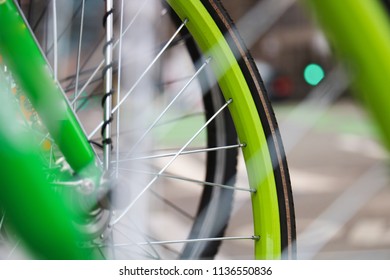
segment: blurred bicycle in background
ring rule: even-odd
[[[299,258],[342,259],[387,259],[389,255],[388,223],[389,217],[388,198],[389,200],[387,166],[388,154],[383,145],[383,131],[385,124],[379,125],[375,120],[377,113],[366,112],[367,99],[372,110],[377,110],[372,104],[377,92],[382,91],[385,97],[387,90],[362,90],[366,93],[359,92],[353,84],[354,76],[350,76],[355,66],[352,58],[340,68],[340,47],[336,44],[328,41],[328,34],[332,39],[332,30],[325,33],[319,28],[315,18],[309,14],[310,8],[301,3],[317,1],[278,1],[279,6],[269,1],[245,1],[241,10],[235,6],[234,1],[224,1],[225,5],[238,23],[239,29],[249,46],[254,58],[272,69],[273,75],[270,76],[259,67],[260,72],[266,84],[272,85],[280,76],[288,81],[287,88],[290,94],[286,97],[274,99],[273,105],[278,119],[288,159],[296,207]],[[351,30],[361,36],[361,42],[353,44],[364,49],[362,56],[373,62],[372,75],[385,80],[388,73],[381,68],[387,62],[387,58],[375,65],[374,59],[369,56],[373,45],[364,32],[371,33],[374,37],[381,38],[367,17],[361,24],[367,26],[366,30],[357,25]],[[346,31],[339,19],[324,8],[328,21],[334,21],[341,33]],[[307,74],[312,73],[311,78],[320,82],[316,87]],[[371,1],[356,1],[353,5],[366,4]],[[381,1],[388,12],[389,1]],[[346,35],[343,41],[349,41],[353,46],[352,40]],[[341,16],[349,12],[339,8]],[[386,119],[387,114],[384,108],[381,115]],[[353,15],[344,16],[346,21]],[[385,98],[381,103],[386,104]]]

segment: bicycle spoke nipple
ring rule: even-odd
[[[210,56],[205,60],[205,64],[209,64],[212,59],[212,57]]]

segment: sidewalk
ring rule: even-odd
[[[306,134],[300,136],[299,142],[287,153],[295,202],[298,239],[298,257],[305,259],[390,259],[390,174],[386,166],[386,153],[371,134],[372,126],[362,110],[348,99],[335,103]],[[295,105],[276,104],[275,109],[280,124],[286,119]],[[232,224],[232,231],[237,235],[237,227],[244,229],[250,227],[250,220],[237,214],[238,220]],[[244,257],[251,244],[239,243],[235,249]],[[298,125],[305,125],[306,118],[296,120]],[[281,132],[286,141],[288,136]],[[225,257],[223,252],[221,258]]]

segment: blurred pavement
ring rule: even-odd
[[[298,259],[390,259],[390,171],[387,165],[388,155],[382,148],[375,136],[374,126],[370,121],[361,107],[349,98],[344,98],[332,105],[318,121],[305,134],[300,136],[300,140],[287,154],[295,202],[298,239]],[[248,217],[242,216],[244,212],[239,210],[231,227],[233,235],[250,228],[251,222]],[[275,104],[275,110],[280,123],[283,123],[295,107],[295,103]],[[245,258],[248,249],[250,253],[250,244],[242,241],[232,248],[238,254],[237,258]],[[300,120],[296,120],[297,124],[305,125],[310,117],[309,113]],[[238,198],[242,205],[247,205],[247,199]],[[287,141],[289,136],[282,131],[283,138]],[[225,257],[222,249],[221,258]]]

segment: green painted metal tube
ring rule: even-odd
[[[63,93],[56,81],[54,80],[52,72],[46,61],[29,29],[24,22],[15,4],[12,0],[0,1],[0,53],[3,57],[7,65],[11,70],[15,78],[21,87],[25,91],[34,107],[47,127],[51,135],[67,160],[70,165],[76,172],[80,172],[84,168],[94,162],[95,158],[94,152],[88,142],[84,133],[65,98]]]
[[[3,162],[7,162],[1,168],[0,175],[2,179],[0,190],[0,204],[6,212],[6,220],[10,227],[22,241],[20,247],[26,247],[32,254],[33,258],[46,259],[89,259],[94,258],[92,249],[83,249],[80,247],[83,243],[84,239],[72,221],[77,218],[60,195],[53,191],[53,186],[50,186],[45,177],[39,164],[39,157],[34,151],[27,146],[20,147],[12,142],[1,141],[0,148],[0,157]],[[29,137],[29,135],[18,135],[21,137]],[[1,135],[9,132],[2,130]]]
[[[389,18],[379,1],[373,0],[304,0],[314,12],[320,24],[340,56],[347,64],[352,72],[353,87],[369,110],[377,123],[382,133],[384,143],[390,150],[390,119],[389,115],[390,101],[390,85],[389,81],[390,73],[390,27]]]
[[[0,188],[0,206],[5,209],[7,225],[14,230],[32,252],[36,258],[51,259],[90,259],[95,257],[91,249],[81,247],[86,238],[75,225],[74,221],[80,218],[79,213],[68,197],[61,192],[56,191],[47,179],[47,172],[43,171],[44,164],[40,152],[40,145],[33,139],[37,138],[18,124],[19,119],[13,102],[9,98],[6,77],[0,78],[0,159],[2,163],[0,170],[1,183]],[[57,83],[54,81],[52,72],[29,30],[21,17],[17,8],[12,0],[0,0],[0,55],[11,72],[13,77],[26,94],[48,129],[52,137],[75,172],[98,178],[99,170],[95,163],[95,155],[84,133]]]
[[[43,171],[43,166],[47,166],[43,161],[42,153],[37,137],[33,132],[17,122],[23,118],[19,107],[8,86],[10,84],[4,72],[0,68],[0,159],[1,163],[0,174],[1,181],[0,186],[0,211],[5,211],[5,228],[7,233],[16,233],[18,237],[22,239],[21,246],[28,248],[33,254],[33,258],[50,259],[88,259],[92,257],[92,249],[81,249],[80,245],[85,239],[73,222],[79,218],[78,212],[73,210],[71,201],[54,189],[47,179],[47,171]]]

